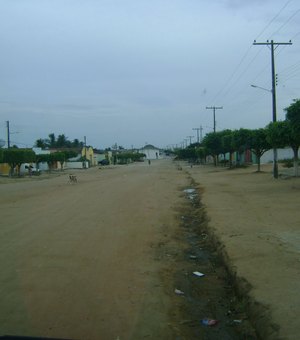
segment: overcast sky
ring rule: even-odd
[[[216,110],[217,130],[245,128],[257,128],[266,126],[272,119],[271,94],[267,91],[251,87],[251,83],[271,90],[271,54],[268,46],[252,46],[253,41],[263,42],[272,39],[276,42],[288,42],[291,38],[293,45],[277,47],[275,55],[278,78],[277,95],[278,119],[285,119],[284,109],[296,98],[300,98],[300,0],[81,0],[0,0],[0,139],[6,140],[6,121],[10,122],[12,144],[31,147],[38,138],[47,138],[49,133],[65,134],[69,140],[87,138],[87,143],[97,148],[109,147],[116,143],[125,147],[141,147],[147,143],[160,147],[181,143],[189,135],[198,136],[194,128],[203,127],[203,135],[213,130],[213,112],[205,106],[223,106],[222,110]]]

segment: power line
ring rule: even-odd
[[[261,32],[256,38],[255,40],[258,40],[259,38],[267,29],[277,18],[287,6],[292,0],[288,0],[286,3],[280,10],[270,21]]]
[[[222,93],[225,98],[232,89],[240,80],[248,70],[250,66],[251,66],[258,56],[262,50],[263,49],[259,50],[252,60],[248,63],[244,70],[239,74],[237,79],[230,85],[230,83],[238,72],[239,69],[246,59],[246,58],[250,52],[252,45],[251,45],[241,59],[237,66],[232,73],[225,83],[225,84],[217,93],[213,99],[214,102]],[[278,12],[269,22],[258,35],[256,39],[257,40],[270,26],[280,15],[289,4],[292,0],[288,0],[284,5]],[[272,35],[279,32],[292,18],[296,15],[299,10],[298,10],[278,29]],[[259,74],[256,78],[260,75],[262,74],[260,72]]]
[[[280,26],[278,30],[277,30],[271,35],[274,35],[280,32],[283,27],[296,15],[300,12],[300,9],[299,9],[294,13]]]

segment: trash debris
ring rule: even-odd
[[[180,295],[184,295],[184,292],[178,289],[175,289],[174,293],[175,291],[175,294]]]
[[[190,255],[189,258],[192,259],[197,259],[197,256],[193,255]]]
[[[242,323],[242,320],[237,319],[232,321],[235,323]]]
[[[194,272],[193,273],[193,274],[199,277],[201,277],[205,275],[206,274],[204,274],[200,272],[196,271]]]
[[[201,324],[207,326],[214,326],[218,324],[218,320],[205,318],[201,320]]]
[[[190,188],[189,188],[182,191],[186,192],[184,193],[191,194],[193,193],[197,190]]]

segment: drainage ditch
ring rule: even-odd
[[[192,180],[192,185],[183,190],[186,200],[185,204],[179,209],[178,216],[180,223],[180,235],[185,245],[183,254],[178,255],[176,260],[175,283],[176,307],[173,312],[173,321],[177,323],[177,327],[175,327],[176,339],[202,339],[213,340],[217,339],[228,340],[236,340],[240,339],[255,340],[259,338],[247,314],[247,298],[239,295],[236,289],[235,280],[230,274],[220,254],[217,250],[216,245],[208,231],[208,221],[205,210],[201,202],[201,191]]]

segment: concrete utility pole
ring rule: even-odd
[[[253,45],[265,45],[269,47],[270,45],[271,55],[271,64],[272,84],[272,91],[271,89],[272,97],[272,114],[273,122],[277,122],[276,94],[276,83],[275,64],[274,51],[278,46],[283,45],[292,45],[292,42],[290,41],[286,43],[278,43],[271,40],[270,42],[268,41],[264,43],[259,43],[255,41],[254,41]],[[274,157],[273,155],[273,176],[274,178],[278,178],[278,171],[277,150],[275,147],[273,150]],[[275,48],[273,47],[276,46]]]
[[[201,124],[200,127],[201,128],[192,128],[192,130],[196,130],[197,132],[197,143],[200,143],[202,140],[202,133],[203,129]],[[200,139],[199,137],[200,134]]]
[[[216,131],[216,126],[215,111],[218,109],[223,109],[223,107],[219,107],[214,106],[210,107],[206,107],[206,109],[212,109],[213,111],[213,118],[214,134]]]
[[[191,141],[194,136],[187,136],[188,139],[189,137],[190,143],[189,145],[191,145],[192,142]]]
[[[9,121],[6,121],[7,131],[7,148],[10,148],[10,130]]]
[[[84,136],[84,141],[85,153],[84,151],[85,157],[84,166],[85,170],[87,167],[86,166],[87,156],[86,141],[86,136]]]
[[[201,126],[200,128],[192,128],[192,130],[196,130],[197,132],[197,143],[199,143],[199,131],[201,130]]]

